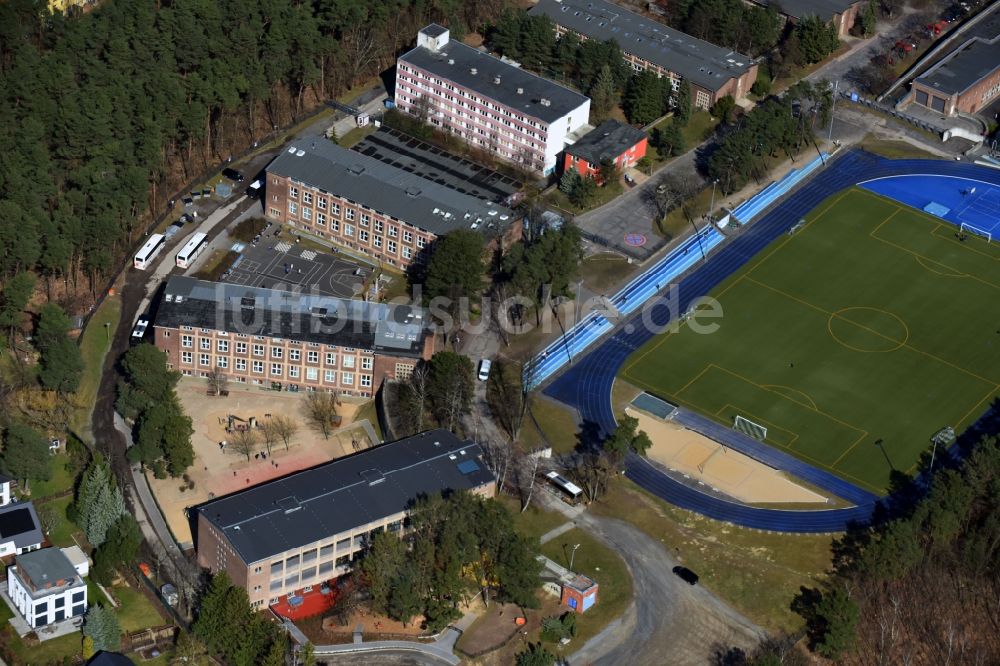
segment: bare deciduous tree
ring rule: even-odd
[[[311,426],[323,434],[327,440],[337,424],[337,396],[334,392],[317,391],[309,393],[306,397],[304,408],[305,417]]]
[[[256,451],[259,441],[258,433],[250,428],[238,430],[232,433],[231,446],[233,450],[245,456],[248,462],[252,454]]]
[[[273,416],[270,420],[270,424],[277,436],[284,444],[287,450],[289,449],[290,441],[298,431],[298,424],[292,418],[282,414]]]
[[[272,447],[279,441],[280,437],[274,422],[273,418],[263,421],[260,430],[261,439],[266,449],[268,455],[271,455]]]
[[[412,397],[411,405],[412,417],[416,426],[415,432],[421,432],[424,427],[424,422],[427,405],[429,382],[429,369],[425,364],[421,364],[413,370],[409,381]]]
[[[520,462],[521,469],[523,473],[522,477],[521,490],[522,495],[521,510],[522,514],[530,505],[534,488],[537,478],[538,470],[542,458],[541,454],[541,450],[536,450],[523,456]]]
[[[228,376],[218,367],[216,367],[208,372],[206,379],[209,389],[214,396],[218,397],[227,389],[228,383]]]

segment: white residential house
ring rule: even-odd
[[[5,474],[0,473],[0,506],[5,506],[11,503],[13,499],[12,489],[13,479]]]
[[[0,557],[16,555],[40,549],[44,540],[44,536],[33,503],[29,501],[16,501],[0,506]]]
[[[8,595],[29,626],[35,629],[71,618],[84,615],[87,607],[87,585],[67,556],[59,548],[46,548],[17,556],[15,564],[7,569]]]

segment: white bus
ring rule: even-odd
[[[163,234],[153,234],[136,254],[134,258],[134,268],[141,270],[145,270],[159,253],[165,244],[165,238]]]
[[[181,249],[176,254],[175,260],[178,267],[186,269],[204,250],[207,246],[207,234],[199,232],[194,234]]]
[[[580,500],[583,494],[583,490],[578,486],[556,472],[552,471],[545,474],[545,477],[566,496],[567,501],[574,503]]]

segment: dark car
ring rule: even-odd
[[[673,573],[686,582],[693,586],[697,584],[699,580],[699,576],[688,568],[681,566],[675,566],[672,570]]]
[[[243,182],[245,176],[239,172],[231,168],[227,168],[222,171],[222,175],[226,178],[234,182]]]

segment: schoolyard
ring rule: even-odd
[[[228,397],[207,396],[205,379],[183,378],[176,389],[184,410],[192,419],[194,430],[192,437],[195,458],[184,479],[155,479],[151,474],[147,475],[157,501],[177,541],[185,548],[193,539],[185,513],[186,509],[215,498],[377,445],[379,441],[374,429],[366,419],[354,421],[366,400],[343,397],[338,411],[343,424],[327,438],[308,424],[303,411],[306,394],[281,392],[230,384]],[[246,423],[253,416],[259,424],[280,414],[296,422],[297,430],[286,447],[283,441],[273,444],[269,454],[262,440],[248,461],[246,456],[235,451],[231,444],[232,436],[226,430],[231,414]]]

